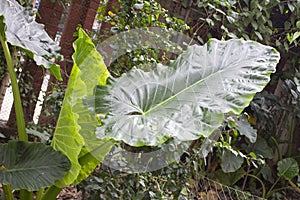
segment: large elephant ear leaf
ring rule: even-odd
[[[44,25],[37,23],[32,13],[23,7],[15,0],[2,0],[0,3],[0,15],[4,15],[4,20],[6,24],[6,28],[5,33],[7,41],[14,46],[18,46],[30,52],[29,55],[31,55],[37,64],[43,66],[51,72],[58,80],[62,80],[59,65],[55,64],[52,60],[58,59],[62,59],[62,56],[58,53],[60,48],[56,42],[52,40],[44,29]]]
[[[102,126],[97,129],[98,138],[111,138],[117,140],[122,140],[126,143],[133,146],[154,145],[160,144],[172,137],[176,137],[184,141],[197,139],[201,136],[208,136],[221,124],[224,113],[240,114],[244,108],[249,104],[255,94],[263,89],[270,79],[270,74],[274,72],[279,59],[279,53],[273,48],[255,42],[239,40],[220,41],[213,39],[203,46],[193,45],[168,67],[157,64],[156,70],[146,72],[139,69],[135,69],[115,80],[111,80],[109,84],[98,87],[96,94],[96,110],[101,114],[106,115]]]
[[[9,141],[9,143],[0,145],[0,182],[3,184],[11,184],[14,189],[25,189],[31,191],[36,191],[43,187],[47,187],[53,185],[55,181],[61,178],[69,170],[70,163],[66,156],[50,147],[42,143],[30,143],[19,141]]]
[[[97,84],[105,84],[106,80],[109,74],[101,56],[97,51],[91,40],[85,32],[81,28],[78,31],[78,39],[73,43],[75,52],[72,56],[74,63],[65,94],[60,114],[52,142],[53,148],[62,152],[68,157],[71,163],[71,167],[68,173],[61,179],[55,183],[56,186],[61,188],[67,185],[78,183],[88,176],[93,170],[104,158],[114,144],[106,139],[97,139],[95,133],[96,128],[99,124],[99,120],[95,113],[90,110],[85,104],[85,99],[91,99],[94,94],[94,90]]]

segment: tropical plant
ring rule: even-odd
[[[45,199],[55,199],[62,187],[79,182],[88,176],[110,150],[115,141],[121,140],[132,146],[158,145],[164,143],[167,139],[177,138],[183,141],[193,140],[203,136],[208,136],[221,125],[224,113],[231,112],[238,114],[248,105],[256,92],[261,91],[268,82],[270,74],[274,72],[279,56],[275,49],[250,41],[235,40],[225,41],[211,40],[204,46],[192,46],[167,67],[162,65],[154,65],[154,70],[146,72],[140,69],[134,69],[118,79],[112,80],[102,58],[85,32],[79,29],[78,38],[74,44],[75,52],[73,56],[74,65],[71,74],[52,143],[53,149],[62,152],[71,163],[71,167],[65,176],[58,180],[54,177],[42,187],[49,187],[44,195],[42,189],[38,194]],[[20,100],[17,83],[8,49],[6,40],[16,39],[12,28],[17,25],[8,23],[5,30],[5,24],[10,8],[12,0],[2,2],[4,10],[0,10],[5,15],[1,17],[1,41],[6,57],[13,86],[20,139],[26,141],[27,139]],[[33,57],[39,64],[43,63],[53,74],[60,78],[57,66],[49,62],[45,58],[51,58],[52,54],[41,54],[40,50],[36,50],[28,47],[37,47],[36,42],[29,46],[18,39],[18,43],[21,47],[32,51]],[[8,162],[4,156],[1,166],[1,172],[7,169],[15,169],[14,162]],[[37,27],[36,34],[41,32],[40,26],[29,20],[29,24],[32,31]],[[21,141],[2,147],[5,151],[13,146],[26,146]],[[35,187],[21,188],[34,191],[43,185],[34,183]],[[87,104],[87,100],[95,98],[96,106]],[[6,184],[5,193],[9,195],[10,187]],[[24,190],[21,198],[28,199]],[[28,16],[23,15],[23,22]],[[12,199],[11,192],[7,199]],[[21,9],[17,3],[12,4]],[[5,184],[11,183],[9,178]],[[29,35],[22,35],[21,39]],[[109,83],[105,85],[109,76]],[[37,35],[31,34],[31,38]],[[67,161],[63,161],[65,167]],[[29,25],[24,23],[25,28]],[[145,135],[140,134],[143,130]]]
[[[107,137],[117,140],[121,140],[132,146],[151,146],[160,144],[171,138],[177,138],[183,141],[195,140],[201,136],[208,136],[221,125],[224,113],[232,112],[239,115],[249,103],[257,92],[261,91],[270,79],[270,74],[274,72],[280,55],[273,48],[267,47],[254,42],[238,40],[220,41],[212,39],[204,46],[192,45],[168,67],[158,64],[153,71],[147,72],[140,69],[134,69],[117,79],[110,80],[107,85],[98,87],[95,95],[96,103],[96,112],[106,116],[102,121],[103,125],[96,130],[97,137]]]
[[[101,57],[90,40],[85,33],[79,30],[78,34],[79,38],[75,43],[74,64],[52,144],[55,149],[63,152],[71,160],[71,168],[68,174],[53,186],[49,188],[47,193],[56,194],[66,185],[79,182],[90,173],[109,151],[114,141],[121,140],[133,146],[158,145],[165,142],[164,137],[178,137],[183,140],[191,140],[208,135],[219,126],[222,121],[223,113],[228,112],[231,108],[238,113],[251,99],[257,90],[261,90],[269,79],[269,75],[273,72],[279,57],[277,52],[273,49],[256,43],[239,40],[223,41],[213,40],[204,47],[193,46],[168,67],[160,65],[153,71],[146,72],[139,69],[135,69],[117,79],[110,78],[107,85],[105,85],[106,79],[109,75]],[[216,76],[223,78],[223,82],[228,83],[229,91],[221,93],[217,89],[216,83],[213,91],[218,92],[222,106],[230,105],[227,111],[217,107],[217,101],[213,108],[200,108],[211,103],[199,98],[199,113],[191,112],[187,109],[185,113],[187,117],[194,117],[193,113],[198,115],[198,123],[210,124],[214,127],[209,128],[204,126],[202,131],[197,127],[191,127],[186,130],[194,130],[195,135],[190,134],[162,135],[151,127],[162,128],[156,123],[158,119],[162,122],[171,121],[168,133],[177,133],[176,129],[180,124],[180,116],[173,122],[164,108],[164,115],[159,115],[159,109],[155,110],[156,107],[168,105],[166,98],[170,99],[181,90],[185,93],[190,83],[193,87],[194,92],[201,89],[205,93],[205,88],[200,88],[205,84],[210,87],[214,86],[213,81]],[[220,53],[212,60],[219,61],[209,66],[216,71],[206,71],[201,78],[201,65],[196,61],[204,55],[215,55],[216,51]],[[124,125],[135,123],[134,118],[143,118],[145,124],[139,124],[144,130],[146,138],[140,137],[138,127]],[[122,97],[129,99],[124,105],[118,101],[110,102],[112,95],[127,95]],[[178,108],[189,108],[188,104],[179,100],[179,95],[177,101],[171,102]],[[199,97],[195,94],[186,97],[190,103]],[[144,84],[152,77],[157,77],[152,79],[161,82],[150,84]],[[128,82],[143,83],[136,89]],[[237,53],[241,56],[241,52],[250,52],[245,57],[236,57]],[[140,109],[136,103],[131,107],[129,102],[138,102],[142,103]],[[229,50],[234,53],[225,58],[223,57]],[[254,72],[250,67],[256,68],[255,75],[246,72]],[[166,79],[159,78],[161,74],[168,75]],[[150,91],[163,92],[160,96]],[[201,56],[190,60],[191,55]],[[91,99],[95,99],[95,104],[89,104]],[[155,134],[155,138],[149,138],[150,134]],[[199,120],[203,111],[203,121]],[[178,76],[186,73],[190,76]],[[233,105],[234,99],[240,99]],[[117,112],[116,107],[123,108]],[[190,67],[187,63],[196,64]],[[236,75],[233,79],[233,68]],[[112,99],[121,100],[118,96]],[[100,73],[93,73],[96,69]],[[100,119],[103,125],[98,124]],[[240,73],[236,68],[241,68]],[[239,92],[246,95],[238,95]],[[205,96],[209,99],[213,96]],[[123,107],[126,103],[129,107]],[[96,138],[95,131],[99,139]],[[124,131],[132,135],[127,135]],[[107,139],[112,137],[112,141]],[[221,118],[221,121],[215,120]],[[222,99],[225,94],[226,98]],[[164,100],[166,104],[162,104]]]
[[[253,192],[261,191],[261,183],[264,183],[267,191],[275,188],[274,194],[279,191],[286,192],[278,188],[288,188],[285,181],[277,182],[273,188],[273,185],[278,178],[277,173],[277,163],[285,157],[292,157],[299,162],[299,142],[297,142],[295,121],[298,117],[299,104],[299,90],[297,86],[299,82],[299,43],[300,19],[299,15],[300,7],[299,1],[287,1],[231,0],[222,1],[216,0],[206,0],[194,2],[195,8],[198,8],[199,14],[190,25],[193,33],[197,32],[194,37],[204,44],[210,37],[223,38],[242,38],[254,40],[274,47],[280,52],[282,58],[275,74],[273,74],[270,84],[265,88],[263,92],[257,94],[251,102],[249,107],[244,110],[248,113],[248,119],[257,130],[257,138],[256,142],[250,145],[246,144],[239,146],[233,145],[235,149],[242,151],[246,150],[250,153],[254,147],[256,156],[265,160],[265,164],[261,165],[257,168],[248,170],[248,167],[242,166],[237,172],[242,168],[247,172],[248,171],[250,176],[245,176],[244,183],[248,182],[245,186]],[[281,138],[284,134],[288,138]],[[260,181],[256,180],[259,176]]]
[[[8,43],[23,48],[37,63],[45,67],[59,79],[61,80],[59,66],[52,62],[50,58],[60,58],[57,52],[59,48],[50,38],[43,29],[41,25],[37,24],[27,11],[15,1],[11,1],[1,1],[0,5],[0,39],[7,66],[7,70],[10,76],[14,99],[18,129],[18,133],[20,141],[11,141],[7,144],[1,144],[1,181],[6,199],[13,199],[12,193],[12,189],[21,189],[20,198],[25,199],[31,198],[33,190],[38,190],[43,187],[48,187],[67,172],[70,164],[68,159],[64,155],[41,143],[28,143],[28,137],[26,132],[23,111],[18,84],[13,62]],[[56,174],[52,173],[55,168]]]

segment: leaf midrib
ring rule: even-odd
[[[215,75],[224,71],[224,68],[220,70],[215,73],[213,73],[202,79],[192,84],[184,89],[180,91],[174,95],[166,99],[160,103],[155,106],[151,108],[147,111],[142,114],[145,115],[146,115],[157,109],[158,107],[162,106],[170,101],[181,94],[200,83],[205,81],[211,77]]]
[[[21,168],[17,168],[2,170],[5,172],[15,172],[30,171],[34,170],[47,169],[52,169],[54,167],[60,167],[56,165],[46,165],[48,166],[33,167]]]

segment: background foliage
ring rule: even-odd
[[[100,34],[94,32],[96,44],[111,35],[126,30],[142,27],[157,26],[184,32],[203,44],[213,37],[220,39],[240,38],[249,39],[274,47],[280,51],[282,57],[276,72],[272,77],[271,82],[263,92],[257,94],[242,116],[227,115],[218,131],[217,136],[206,140],[202,138],[193,142],[189,150],[183,155],[179,164],[174,164],[154,173],[150,173],[130,175],[120,172],[112,171],[104,166],[99,166],[92,175],[78,186],[84,193],[85,199],[124,199],[126,194],[129,199],[172,199],[180,196],[185,196],[189,199],[199,195],[202,191],[200,181],[203,175],[228,185],[271,199],[281,199],[285,196],[296,197],[292,196],[300,185],[300,178],[297,170],[300,162],[299,145],[299,126],[300,64],[300,0],[290,0],[286,1],[278,0],[265,1],[255,0],[202,0],[194,1],[190,6],[184,2],[184,7],[198,11],[197,18],[179,19],[175,17],[179,14],[172,12],[176,9],[168,8],[164,9],[156,0],[124,0],[119,2],[121,7],[109,10],[108,15],[104,16],[104,6],[99,8],[100,18],[111,24],[111,29],[105,31]],[[115,61],[109,69],[113,76],[119,76],[133,67],[148,62],[160,62],[167,63],[171,58],[164,52],[153,50],[142,49],[138,51],[130,52]],[[55,114],[59,113],[65,89],[55,86],[52,94],[48,96],[47,100]],[[25,86],[24,94],[30,85]],[[1,67],[0,62],[0,75],[2,75]],[[288,137],[281,137],[284,133]],[[282,166],[291,166],[286,169]]]
[[[197,19],[190,18],[186,21],[190,26],[182,26],[183,21],[179,21],[182,27],[191,27],[180,29],[204,45],[212,37],[220,39],[240,38],[249,39],[274,47],[280,51],[282,59],[270,83],[264,91],[256,95],[248,108],[246,108],[243,116],[236,116],[229,114],[225,117],[223,125],[219,130],[219,136],[210,140],[199,139],[193,143],[190,150],[182,158],[181,164],[175,164],[155,173],[141,174],[137,176],[117,174],[106,169],[99,170],[85,182],[79,186],[85,191],[92,191],[89,195],[99,195],[103,197],[113,198],[121,198],[120,191],[125,191],[137,200],[140,194],[150,195],[153,188],[160,188],[159,192],[155,191],[152,198],[170,198],[188,191],[195,195],[202,191],[199,185],[202,174],[224,184],[233,186],[267,198],[278,199],[291,194],[297,184],[293,185],[283,176],[282,163],[290,162],[299,166],[299,142],[292,143],[292,139],[299,138],[295,136],[297,127],[299,104],[299,76],[300,50],[299,46],[300,20],[300,5],[298,1],[289,1],[229,0],[225,1],[211,0],[203,1],[193,1],[192,8],[198,10]],[[148,20],[152,19],[150,11],[161,13],[166,11],[153,1],[120,1],[121,9],[117,11],[111,10],[105,18],[112,26],[111,33],[115,33],[132,28],[156,24],[162,27],[171,27],[166,23],[169,16],[177,17],[178,13],[173,13],[170,7],[167,18],[153,18],[159,22]],[[138,59],[142,52],[132,52],[111,67],[113,74],[120,74],[127,71],[130,67],[150,60]],[[287,169],[292,175],[287,179],[292,180],[300,185],[298,172]],[[280,138],[282,127],[289,127],[288,139],[282,140]],[[180,177],[181,182],[177,182],[177,188],[184,188],[180,191],[172,189],[172,182]],[[132,179],[137,181],[135,187],[130,184]],[[141,187],[140,181],[147,183],[145,187]],[[120,190],[121,185],[131,185]],[[284,150],[283,145],[287,145],[288,150]],[[162,176],[168,177],[160,181]],[[282,96],[277,94],[284,91]],[[155,51],[154,55],[161,55]],[[155,61],[161,62],[162,58]]]

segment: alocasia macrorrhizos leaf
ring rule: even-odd
[[[105,86],[98,86],[96,94],[96,111],[102,114],[106,114],[106,118],[102,120],[103,125],[97,129],[97,137],[102,138],[111,138],[115,140],[122,140],[126,143],[133,146],[156,145],[164,142],[169,138],[176,137],[184,141],[197,139],[201,136],[207,136],[221,124],[223,117],[223,113],[231,112],[238,115],[250,102],[255,94],[263,89],[270,79],[270,74],[274,72],[279,59],[279,53],[274,49],[255,42],[239,40],[220,41],[213,39],[203,46],[194,45],[182,54],[168,67],[157,65],[156,70],[148,72],[138,69],[134,69],[117,79],[111,81]]]
[[[109,75],[105,65],[101,56],[96,50],[92,42],[81,28],[78,32],[78,38],[74,43],[74,47],[75,51],[73,55],[73,59],[74,63],[65,94],[62,107],[52,142],[54,149],[59,150],[67,156],[71,162],[71,168],[64,178],[57,182],[56,186],[61,187],[80,181],[88,176],[91,171],[102,161],[104,157],[110,150],[113,143],[108,141],[105,139],[97,139],[95,135],[95,130],[99,123],[94,112],[91,112],[84,104],[84,99],[92,98],[94,94],[94,89],[97,84],[105,84],[106,79]],[[78,162],[85,159],[81,158],[90,152],[92,152],[91,160],[80,162]]]
[[[61,80],[60,69],[59,65],[56,64],[52,61],[55,59],[61,59],[62,57],[58,52],[60,48],[55,41],[52,40],[44,29],[44,25],[40,24],[36,22],[34,16],[30,15],[30,12],[23,7],[15,0],[0,0],[0,15],[3,15],[6,26],[5,34],[6,34],[7,41],[13,45],[18,46],[22,48],[31,52],[34,60],[38,65],[42,65],[52,73],[57,79]]]
[[[25,189],[31,191],[36,191],[43,187],[47,187],[53,184],[57,180],[63,177],[70,167],[70,163],[66,156],[50,147],[42,143],[30,143],[19,141],[9,141],[9,143],[0,145],[0,182],[3,184],[11,184],[14,189]]]

